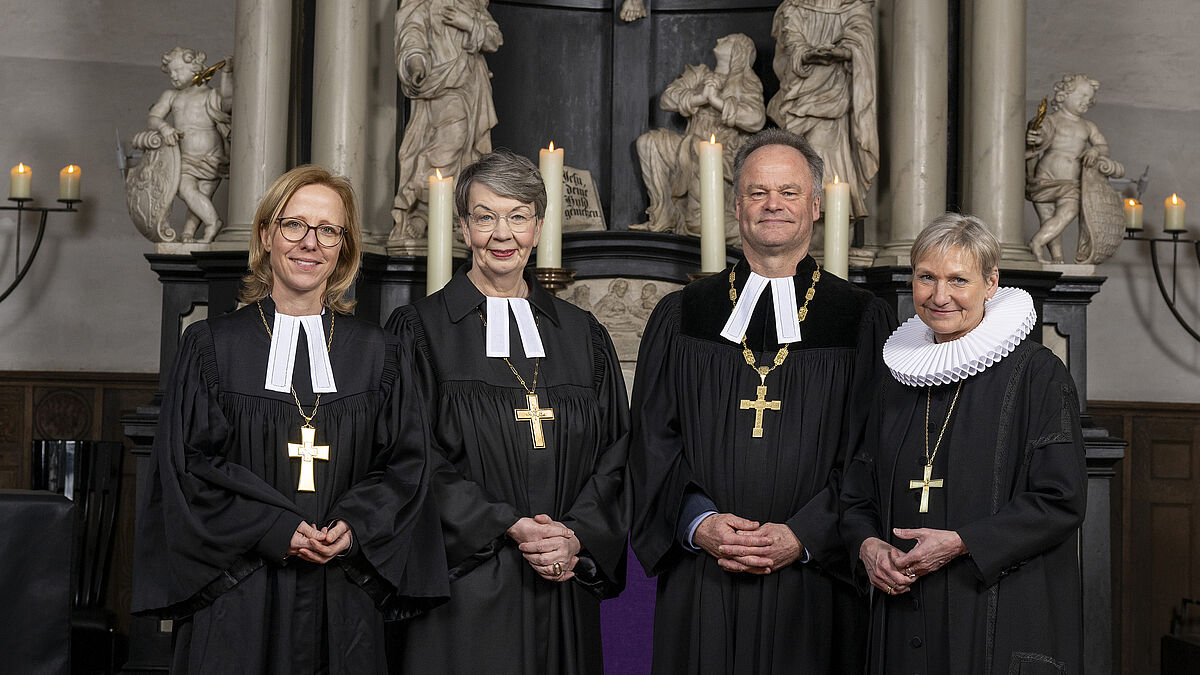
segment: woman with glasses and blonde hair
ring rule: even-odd
[[[444,600],[448,587],[436,512],[427,497],[429,429],[423,400],[412,388],[416,380],[394,337],[348,314],[354,303],[345,297],[359,269],[361,229],[350,183],[316,166],[300,166],[282,176],[268,190],[256,213],[240,310],[193,324],[184,333],[160,414],[148,479],[138,497],[133,610],[175,620],[173,673],[386,673],[383,620],[413,613]]]
[[[454,199],[463,237],[471,247],[471,268],[457,271],[446,287],[392,314],[387,326],[398,334],[421,372],[421,389],[432,418],[434,447],[445,462],[434,473],[431,489],[441,514],[451,581],[451,602],[395,627],[394,673],[602,673],[599,604],[623,589],[628,512],[623,495],[628,425],[626,389],[610,338],[595,316],[545,292],[525,266],[537,243],[547,198],[541,175],[528,159],[502,150],[483,156],[458,177]]]

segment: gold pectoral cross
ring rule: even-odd
[[[534,448],[545,448],[545,442],[542,425],[543,420],[554,420],[554,413],[552,408],[540,408],[537,393],[526,393],[528,409],[514,409],[515,421],[525,421],[529,423]]]
[[[780,411],[781,407],[781,400],[774,400],[770,401],[766,400],[767,387],[763,384],[756,387],[756,394],[757,398],[753,400],[744,399],[740,401],[740,409],[744,410],[755,409],[755,421],[752,433],[752,438],[761,438],[764,434],[763,424],[764,412],[768,410]]]
[[[943,479],[931,479],[932,469],[932,465],[928,464],[924,466],[923,479],[910,481],[910,489],[921,489],[921,499],[919,507],[919,513],[928,513],[929,492],[931,488],[943,488]]]
[[[297,491],[314,492],[316,491],[313,473],[313,460],[329,461],[329,446],[314,446],[315,436],[315,428],[307,424],[300,428],[302,440],[300,444],[288,443],[288,457],[301,459],[301,471]]]

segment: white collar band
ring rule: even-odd
[[[526,358],[545,357],[544,348],[537,325],[532,312],[530,303],[525,298],[505,298],[486,296],[487,313],[486,330],[486,356],[491,357],[510,357],[509,332],[509,308],[515,318]]]
[[[772,290],[777,341],[783,345],[801,340],[795,285],[792,277],[774,278],[765,278],[752,271],[720,335],[733,343],[741,343],[755,308],[768,283]]]
[[[316,394],[337,392],[320,315],[292,316],[276,311],[274,315],[274,327],[271,333],[271,344],[265,379],[265,389],[288,394],[291,390],[299,333],[302,325],[307,340],[312,390]]]
[[[1004,358],[1030,333],[1037,320],[1032,298],[1026,291],[1016,288],[999,288],[992,299],[986,302],[984,316],[979,325],[960,338],[937,344],[933,331],[916,316],[911,317],[890,336],[883,347],[883,359],[897,381],[910,386],[932,386],[957,382],[980,372]]]

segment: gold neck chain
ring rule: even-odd
[[[745,334],[743,334],[741,342],[743,349],[743,356],[747,364],[759,374],[761,384],[765,384],[765,379],[768,374],[783,364],[789,353],[789,344],[782,345],[775,356],[771,366],[759,366],[752,350],[748,347]],[[807,316],[809,304],[815,295],[815,288],[821,276],[821,270],[819,264],[814,270],[811,277],[812,281],[810,286],[805,295],[805,301],[797,313],[799,323],[803,323]],[[735,308],[738,295],[735,285],[735,268],[731,268],[729,275],[729,296]]]
[[[526,382],[511,362],[508,357],[502,357],[505,362],[516,377],[525,391],[529,394],[534,394],[536,388],[538,375],[540,367],[540,357],[535,357],[535,367],[533,375],[533,382],[532,386],[528,386]],[[481,310],[476,310],[485,328],[487,327],[487,322]]]
[[[291,391],[298,409],[300,415],[305,421],[305,426],[311,426],[311,421],[315,416],[320,403],[321,395],[317,393],[314,407],[311,414],[306,415],[293,385],[291,385]],[[265,314],[261,306],[261,302],[259,300],[256,304],[258,308],[262,322],[270,339],[273,339],[272,331],[265,318]],[[332,340],[336,313],[331,311],[331,326],[327,341],[327,352],[331,351]]]
[[[927,400],[925,424],[925,458],[927,467],[932,467],[934,459],[937,453],[944,434],[947,428],[960,392],[962,388],[962,380],[960,380],[957,386],[945,419],[942,426],[934,446],[932,454],[930,453],[929,444],[929,427],[930,411],[932,392],[932,387],[927,387]]]

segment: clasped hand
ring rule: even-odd
[[[352,541],[351,529],[344,521],[338,520],[330,526],[319,529],[305,522],[301,522],[292,536],[287,555],[298,557],[306,561],[323,564],[350,548]]]
[[[802,548],[801,543],[789,527],[783,524],[751,521],[729,513],[713,514],[704,519],[697,528],[693,536],[693,543],[717,559],[718,565],[727,571],[766,575],[790,564],[799,558]]]
[[[548,581],[563,582],[574,577],[573,570],[578,561],[577,555],[581,549],[581,545],[571,529],[545,514],[539,514],[532,518],[526,517],[521,518],[508,529],[507,535],[518,543],[518,547],[525,559],[540,576]]]
[[[861,544],[859,554],[872,585],[889,594],[900,594],[908,591],[917,579],[941,568],[955,558],[966,553],[967,549],[956,531],[926,528],[910,529],[897,528],[892,530],[897,538],[917,540],[917,545],[906,553],[876,537],[868,538]]]

